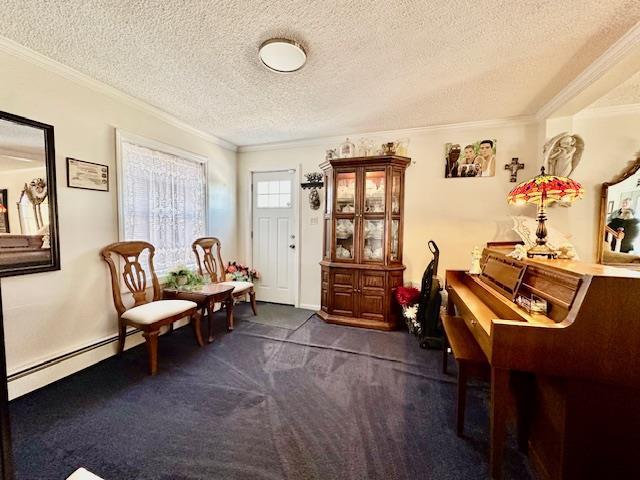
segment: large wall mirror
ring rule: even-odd
[[[598,259],[600,263],[636,268],[640,269],[640,155],[633,164],[619,177],[612,182],[603,184],[601,202]]]
[[[0,277],[60,269],[56,199],[54,135],[52,126],[0,111]]]

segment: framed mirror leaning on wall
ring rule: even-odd
[[[635,161],[618,177],[611,182],[603,184],[601,199],[598,259],[599,263],[636,269],[640,270],[640,153]]]
[[[60,269],[56,194],[54,134],[52,126],[0,111],[0,277],[55,270]]]

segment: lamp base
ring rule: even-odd
[[[530,259],[536,256],[546,257],[549,259],[553,259],[557,258],[557,252],[551,249],[548,245],[544,244],[539,244],[527,250],[527,255]]]

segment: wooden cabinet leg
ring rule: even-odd
[[[228,296],[230,297],[225,301],[226,315],[227,327],[227,331],[231,332],[234,328],[234,320],[233,313],[234,301],[232,296]],[[254,295],[252,298],[252,306],[253,306],[255,297]],[[255,307],[254,310],[255,315]]]
[[[504,448],[506,433],[506,426],[507,412],[509,400],[509,370],[491,368],[491,401],[490,424],[490,475],[493,480],[500,480],[502,477],[502,469]]]
[[[157,372],[158,358],[158,342],[159,330],[155,330],[153,331],[143,332],[143,337],[145,338],[148,355],[149,369],[149,373],[154,376]]]
[[[458,362],[458,374],[457,397],[457,422],[456,427],[458,437],[463,435],[465,412],[466,401],[467,381],[468,377],[467,372],[467,365],[463,362]]]

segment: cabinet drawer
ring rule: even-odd
[[[356,271],[349,269],[336,269],[331,272],[334,287],[347,287],[355,290],[356,284]]]
[[[360,289],[378,289],[382,291],[384,290],[385,278],[385,272],[369,272],[364,270],[360,272]]]

